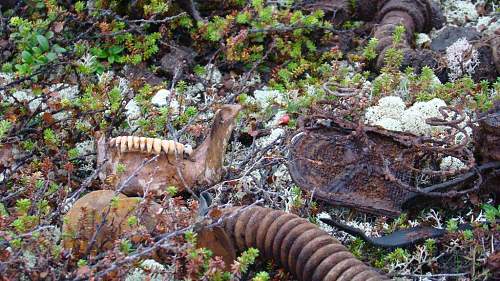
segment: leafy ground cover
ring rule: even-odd
[[[309,219],[337,237],[360,259],[396,279],[406,280],[486,280],[498,277],[500,205],[492,194],[471,194],[457,198],[450,203],[426,208],[393,219],[336,207],[314,200],[311,194],[300,189],[289,176],[286,164],[290,139],[300,126],[301,118],[328,101],[337,103],[340,97],[331,93],[346,91],[359,94],[362,98],[352,106],[348,119],[357,119],[392,130],[432,136],[440,132],[430,128],[416,129],[416,123],[404,123],[383,108],[387,97],[397,97],[403,104],[402,114],[409,111],[411,121],[436,115],[416,115],[416,103],[436,102],[458,107],[469,114],[471,120],[478,114],[493,108],[499,98],[500,79],[473,80],[479,54],[467,39],[460,38],[445,50],[445,76],[437,75],[440,70],[427,67],[416,69],[403,66],[403,55],[396,47],[386,51],[384,68],[375,68],[377,40],[371,36],[367,23],[351,20],[337,26],[323,10],[301,10],[295,1],[266,1],[260,0],[202,1],[193,7],[191,1],[146,0],[142,1],[99,0],[81,1],[29,0],[0,2],[0,143],[0,277],[4,280],[80,280],[92,278],[119,280],[293,280],[293,276],[271,261],[259,260],[259,252],[252,248],[245,252],[229,267],[207,250],[196,248],[196,228],[200,221],[201,202],[188,192],[179,192],[179,187],[166,185],[162,197],[143,196],[159,203],[165,211],[164,220],[158,221],[153,234],[140,229],[131,236],[116,239],[111,250],[85,251],[77,257],[61,243],[68,234],[61,231],[65,215],[77,199],[90,191],[112,188],[112,182],[100,180],[96,156],[96,141],[103,135],[110,137],[128,135],[173,139],[196,148],[207,133],[216,110],[224,104],[237,103],[243,106],[225,156],[225,174],[218,184],[193,188],[198,195],[202,190],[212,195],[212,209],[254,203],[294,213]],[[408,248],[382,249],[371,246],[362,240],[322,224],[319,217],[334,217],[373,236],[420,225],[444,228],[449,233],[441,239],[432,239]],[[498,32],[498,6],[492,1],[441,1],[449,25],[473,27],[485,36]],[[399,25],[392,36],[395,46],[401,39],[405,28]],[[429,43],[424,34],[416,34],[420,48],[428,48]],[[451,157],[443,169],[461,166]],[[472,223],[472,229],[459,229],[461,223]],[[127,223],[135,226],[137,217],[130,216]],[[159,255],[148,250],[154,247],[163,249]]]

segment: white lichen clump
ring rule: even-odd
[[[443,129],[443,127],[437,126],[432,126],[427,124],[426,120],[430,118],[443,118],[442,114],[439,112],[439,108],[447,105],[443,100],[436,98],[426,102],[417,102],[405,111],[401,116],[401,122],[403,131],[423,136],[423,135],[430,136],[440,133]]]
[[[466,38],[462,38],[457,40],[454,44],[450,45],[446,50],[446,58],[449,71],[449,77],[452,82],[466,74],[470,75],[474,74],[476,68],[479,64],[479,55],[477,50],[468,42]]]
[[[478,13],[474,4],[470,0],[462,1],[454,0],[444,2],[444,13],[446,17],[448,22],[453,24],[462,25],[469,21],[475,21],[478,17]]]
[[[484,16],[483,17],[479,17],[477,21],[476,28],[478,32],[482,32],[485,35],[492,35],[494,34],[496,30],[500,29],[500,17]]]
[[[269,136],[263,137],[256,140],[256,144],[257,146],[262,148],[268,146],[273,143],[274,143],[284,136],[285,134],[285,130],[281,128],[276,128],[272,130]]]
[[[83,158],[85,164],[81,165],[81,169],[85,170],[90,171],[94,170],[93,164],[95,161],[96,157],[95,152],[96,152],[95,145],[95,141],[92,137],[90,140],[83,141],[76,144],[75,147],[76,148],[78,152],[78,156]]]
[[[222,82],[222,74],[218,68],[213,64],[208,64],[203,68],[205,69],[205,73],[199,77],[214,85],[219,84]]]
[[[379,100],[378,106],[373,106],[367,109],[365,115],[365,119],[368,124],[374,125],[382,119],[387,118],[391,118],[395,119],[399,118],[404,111],[406,106],[402,99],[400,97],[392,96],[387,96],[389,97],[384,97]]]
[[[132,271],[132,273],[128,274],[125,279],[127,281],[132,281],[147,280],[156,281],[167,280],[164,275],[166,274],[166,268],[161,264],[153,260],[147,259],[149,260],[144,260],[141,264],[141,268],[137,268]],[[144,271],[147,270],[148,272]]]
[[[404,103],[400,97],[392,96],[380,98],[378,105],[368,108],[365,113],[365,123],[374,126],[379,126],[385,129],[393,131],[408,132],[420,136],[426,136],[437,137],[444,132],[447,127],[441,126],[431,126],[425,121],[430,118],[444,118],[438,109],[447,105],[443,100],[436,98],[426,102],[417,102],[407,109],[405,109]],[[460,170],[466,166],[463,162],[456,158],[449,156],[442,159],[440,166],[440,170],[451,170],[449,171]],[[455,142],[460,143],[465,136],[460,132],[455,135]],[[462,126],[470,138],[472,132],[471,127],[466,127],[464,122]]]
[[[464,163],[460,160],[457,158],[451,156],[447,156],[442,159],[440,165],[440,170],[445,171],[457,171],[465,168],[466,167]]]
[[[375,126],[379,126],[384,128],[388,130],[395,131],[403,131],[402,123],[400,121],[393,118],[383,117],[374,123]]]
[[[273,103],[277,103],[280,104],[284,103],[283,96],[283,94],[276,90],[272,90],[267,88],[268,87],[264,87],[263,89],[254,91],[254,97],[256,101],[260,106],[260,107],[264,109],[266,108]]]
[[[443,118],[439,110],[440,107],[446,106],[446,104],[443,100],[435,98],[427,102],[417,102],[406,110],[405,105],[402,99],[396,96],[389,96],[380,99],[378,105],[368,108],[365,113],[365,123],[374,126],[379,126],[388,130],[409,132],[421,136],[432,136],[441,132],[444,128],[440,126],[432,126],[426,123],[426,119],[436,117]]]

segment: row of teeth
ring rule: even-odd
[[[191,146],[176,142],[172,140],[164,140],[156,138],[151,138],[132,136],[120,136],[112,139],[109,141],[110,147],[114,147],[119,148],[121,152],[133,151],[137,151],[151,153],[159,154],[163,151],[166,155],[175,155],[177,149],[177,154],[181,156],[185,155],[189,156],[193,150]]]

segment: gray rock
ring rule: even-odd
[[[475,28],[469,27],[463,27],[447,26],[439,31],[436,36],[431,42],[430,46],[433,51],[440,52],[445,52],[447,47],[448,47],[454,43],[459,39],[465,37],[469,41],[476,40],[480,39],[481,35]]]
[[[185,69],[185,68],[192,64],[196,55],[194,51],[188,48],[181,46],[172,46],[170,52],[164,55],[160,61],[160,65],[162,70],[173,77],[178,68],[180,75]]]

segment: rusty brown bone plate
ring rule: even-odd
[[[396,183],[389,180],[384,171],[385,164],[399,180],[409,183],[413,175],[395,160],[406,146],[387,135],[368,130],[364,138],[356,136],[352,130],[346,130],[338,128],[321,128],[309,130],[296,134],[292,139],[289,151],[289,171],[294,182],[302,189],[311,192],[316,199],[328,202],[332,205],[350,207],[366,212],[394,217],[401,213],[401,207],[403,203],[416,195]]]

